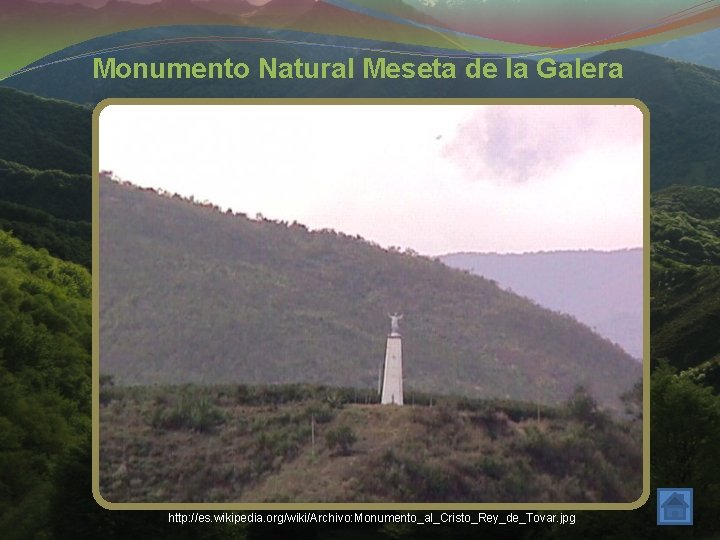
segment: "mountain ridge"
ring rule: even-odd
[[[91,149],[92,145],[91,111],[76,104],[52,98],[41,97],[21,90],[0,87],[0,116],[3,120],[0,124],[0,158],[38,170],[59,170],[69,174],[89,174],[92,169]]]
[[[640,365],[620,350],[568,317],[551,313],[478,277],[467,275],[427,258],[380,248],[362,239],[330,231],[310,231],[298,223],[256,221],[191,202],[106,180],[101,181],[100,280],[104,284],[101,296],[101,369],[123,383],[223,382],[233,372],[240,382],[256,384],[302,382],[375,388],[387,330],[386,312],[405,311],[403,330],[407,387],[418,390],[454,389],[460,394],[533,399],[551,403],[566,398],[578,384],[587,386],[607,406],[625,389],[615,387],[619,372],[629,385],[640,376]]]

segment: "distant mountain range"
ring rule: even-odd
[[[720,69],[720,29],[715,29],[705,32],[685,37],[656,44],[645,46],[638,49],[645,52],[677,60],[691,63],[716,69]]]
[[[607,252],[593,251],[563,251],[516,254],[468,253],[449,254],[439,258],[451,267],[468,270],[483,277],[497,281],[500,286],[533,300],[543,307],[571,315],[620,346],[635,358],[642,359],[643,281],[642,248]]]

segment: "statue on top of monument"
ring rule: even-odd
[[[398,335],[399,333],[399,321],[403,318],[403,314],[399,314],[399,316],[396,312],[395,314],[388,314],[391,320],[391,335]]]

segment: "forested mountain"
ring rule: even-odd
[[[407,253],[388,251],[359,238],[328,231],[308,231],[303,225],[252,219],[102,178],[101,183],[100,269],[101,293],[101,370],[123,383],[234,382],[249,384],[303,382],[370,388],[376,387],[388,326],[387,312],[402,311],[406,384],[408,388],[487,397],[507,397],[553,403],[566,399],[578,385],[584,385],[605,405],[611,404],[640,377],[640,365],[622,351],[570,317],[549,312],[481,278],[451,269],[437,261]]]
[[[89,110],[73,104],[50,99],[44,99],[22,92],[0,87],[0,158],[40,170],[59,170],[73,174],[90,174],[91,168],[92,135],[91,126],[91,114]]]
[[[442,256],[441,260],[450,266],[467,270],[498,282],[500,286],[533,300],[543,307],[571,315],[620,346],[635,358],[642,359],[643,283],[643,257],[642,248],[605,252],[589,250],[581,251],[564,251],[511,254],[477,253],[458,253]]]
[[[69,103],[44,99],[0,87],[0,204],[0,230],[11,231],[14,237],[31,246],[47,249],[51,255],[80,264],[89,269],[91,262],[91,156],[90,111]]]
[[[699,381],[720,389],[720,334],[717,329],[720,314],[720,189],[695,187],[673,187],[653,195],[651,288],[652,294],[651,324],[654,360],[665,359],[678,369],[689,369]]]
[[[91,185],[91,178],[89,174],[69,174],[59,169],[39,170],[0,159],[0,200],[13,203],[49,214],[61,220],[89,222],[91,214],[91,198],[87,187]]]
[[[62,476],[78,464],[71,458],[90,441],[91,333],[90,276],[86,269],[67,260],[90,267],[91,159],[90,111],[72,104],[51,100],[0,88],[0,537],[23,539],[47,534],[52,522],[67,508],[62,501],[80,483]]]
[[[90,277],[86,269],[48,254],[90,266],[91,144],[90,111],[69,103],[44,99],[0,87],[0,536],[5,540],[87,538],[167,537],[166,521],[148,519],[148,515],[108,513],[98,506],[91,494],[91,326]],[[214,527],[209,534],[233,538],[238,528]],[[205,530],[194,530],[193,537],[205,537]]]
[[[32,536],[31,532],[46,523],[50,502],[52,473],[56,470],[64,451],[87,440],[90,428],[90,378],[91,368],[90,345],[91,337],[90,274],[81,266],[58,260],[27,246],[0,230],[0,398],[0,531],[9,531],[12,524],[13,535],[5,538],[26,538]]]

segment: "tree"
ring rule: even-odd
[[[605,415],[600,410],[596,401],[583,386],[578,386],[570,397],[566,403],[566,408],[572,417],[579,421],[590,425],[599,426],[603,424],[606,419]]]
[[[638,421],[642,420],[643,408],[643,383],[641,379],[634,385],[632,389],[624,393],[619,397],[624,407],[625,412],[631,420]]]
[[[684,373],[676,374],[670,366],[663,364],[654,373],[651,382],[651,424],[653,432],[651,470],[653,484],[657,486],[691,486],[695,488],[695,521],[707,530],[720,525],[716,510],[720,504],[720,470],[717,466],[717,450],[720,445],[720,397],[713,394],[712,389],[699,385]]]

